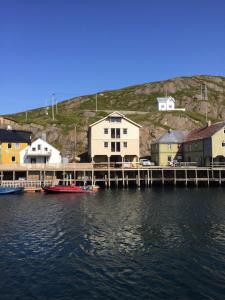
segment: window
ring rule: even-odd
[[[120,152],[120,142],[116,142],[116,152]]]
[[[39,143],[37,148],[39,149],[37,150],[41,150],[41,145]]]
[[[36,151],[36,148],[34,147],[33,146],[32,151]]]
[[[116,128],[116,138],[120,138],[120,128]]]
[[[171,144],[168,144],[168,150],[171,150],[172,148]]]
[[[127,148],[127,142],[123,142],[123,147],[126,148]]]
[[[115,142],[111,142],[111,152],[115,152]]]
[[[112,123],[120,123],[121,121],[121,117],[111,117],[110,120]]]
[[[104,128],[104,134],[108,134],[108,128]]]
[[[43,149],[46,151],[48,151],[48,148],[46,147]]]
[[[111,128],[111,138],[115,138],[115,128]]]
[[[168,156],[168,162],[171,162],[172,161],[172,157],[170,156]]]
[[[104,148],[108,148],[108,142],[104,142]]]
[[[31,158],[31,164],[36,163],[36,158]]]
[[[128,132],[127,128],[124,128],[123,130],[123,134],[127,134],[127,130]]]
[[[225,142],[223,140],[222,145],[222,147],[225,147]]]
[[[111,152],[120,152],[120,142],[111,142]]]
[[[14,156],[12,156],[11,160],[12,158],[12,162],[16,162],[16,157]]]
[[[224,129],[224,134],[225,132],[225,127]]]
[[[20,144],[18,143],[16,143],[15,146],[16,149],[19,149],[20,148]]]
[[[12,144],[10,143],[8,143],[8,149],[11,149],[12,148]]]
[[[111,138],[120,138],[120,128],[111,128]]]

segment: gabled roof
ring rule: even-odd
[[[188,142],[191,141],[204,139],[209,138],[215,134],[218,131],[222,128],[225,127],[225,121],[223,121],[221,122],[215,123],[211,125],[207,125],[204,127],[193,130],[187,135],[184,142]]]
[[[157,144],[176,144],[181,143],[183,142],[185,137],[187,134],[187,132],[185,131],[180,131],[170,130],[164,135],[157,139],[154,143]]]
[[[172,97],[170,96],[168,97],[158,97],[157,100],[158,103],[164,103],[168,101],[169,100],[171,100],[175,103],[176,100]]]
[[[16,143],[26,143],[30,144],[31,140],[32,131],[31,133],[30,131],[14,130],[0,129],[0,144],[1,142]]]
[[[111,113],[105,117],[99,120],[94,123],[90,124],[89,127],[91,127],[105,120],[110,117],[120,117],[126,120],[136,126],[140,128],[142,127],[142,126],[131,120],[126,117],[122,113],[115,111]]]
[[[31,145],[27,147],[32,147],[33,144],[36,143],[40,142],[41,143],[47,146],[49,146],[55,150],[59,152],[61,152],[59,150],[54,147],[46,141],[41,138],[39,138],[35,140],[31,143]]]

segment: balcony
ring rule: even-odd
[[[52,153],[51,150],[40,150],[34,149],[36,150],[30,149],[26,151],[26,156],[29,157],[35,157],[39,156],[43,157],[47,157],[51,156]]]

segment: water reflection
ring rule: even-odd
[[[223,299],[225,261],[224,257],[225,247],[225,202],[223,189],[184,189],[152,188],[143,190],[107,190],[94,194],[72,195],[53,195],[35,194],[1,198],[0,205],[0,269],[0,286],[3,299],[100,299]]]

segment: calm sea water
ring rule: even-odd
[[[195,188],[191,189],[179,188],[160,188],[140,190],[107,190],[94,194],[72,195],[59,195],[29,194],[0,197],[0,300],[20,300],[41,299],[51,300],[64,299],[217,299],[224,299],[225,295],[225,188]]]

